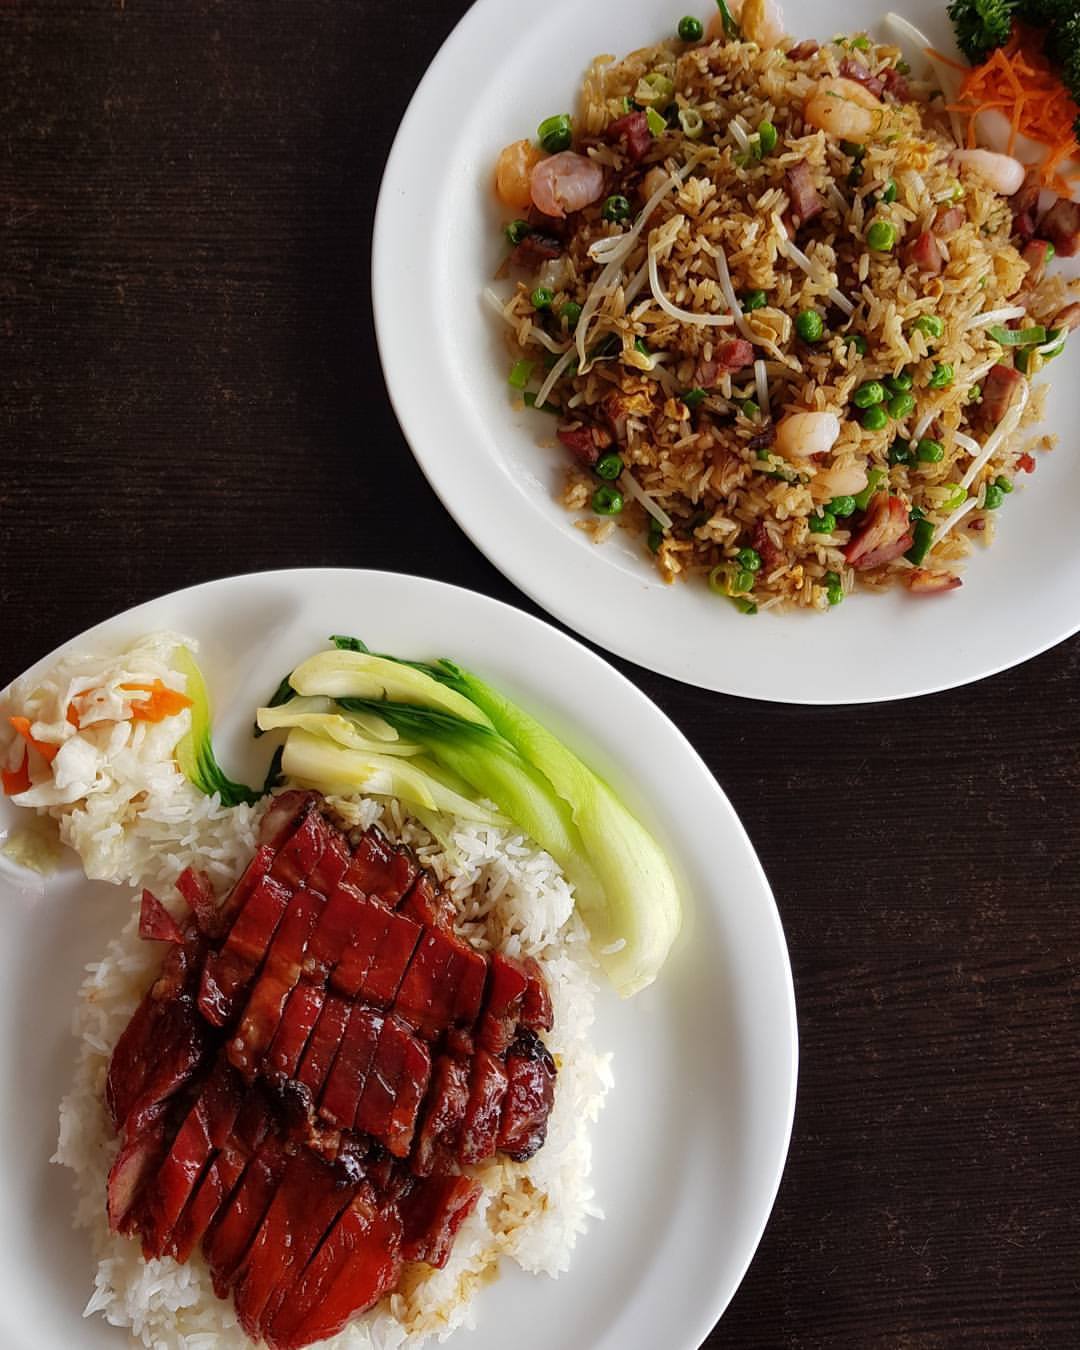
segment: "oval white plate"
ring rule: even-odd
[[[217,711],[215,740],[228,771],[255,779],[268,753],[249,737],[252,713],[288,669],[338,631],[355,633],[381,649],[422,658],[453,656],[519,699],[604,773],[661,839],[682,876],[685,928],[659,982],[631,1001],[603,994],[595,1033],[597,1044],[615,1051],[616,1086],[594,1132],[596,1197],[608,1215],[580,1239],[571,1270],[555,1284],[511,1270],[478,1297],[479,1331],[462,1336],[472,1350],[548,1350],[552,1344],[580,1350],[695,1350],[730,1300],[758,1243],[779,1183],[794,1109],[797,1048],[793,989],[783,933],[765,876],[732,807],[691,745],[654,704],[602,660],[546,624],[479,595],[430,581],[380,572],[302,570],[239,577],[183,591],[134,609],[84,634],[67,648],[126,643],[142,633],[166,627],[196,637]],[[84,963],[96,958],[122,922],[128,900],[114,887],[87,884],[74,866],[37,886],[0,859],[0,1107],[0,1158],[6,1160],[0,1198],[0,1240],[7,1255],[0,1276],[0,1344],[7,1350],[68,1346],[117,1350],[127,1333],[79,1317],[92,1286],[87,1236],[70,1230],[72,1195],[67,1173],[47,1163],[55,1145],[57,1104],[74,1065],[69,1022]],[[0,830],[22,814],[3,802]]]
[[[372,279],[378,337],[386,381],[402,427],[426,476],[454,518],[489,559],[538,604],[603,647],[652,670],[713,690],[767,700],[814,704],[868,702],[913,696],[970,682],[1028,659],[1080,629],[1080,549],[1075,548],[1074,509],[1080,498],[1080,460],[1066,449],[1046,457],[1002,509],[998,542],[970,560],[961,590],[937,598],[860,594],[829,613],[745,616],[698,584],[663,585],[637,542],[620,532],[603,546],[593,545],[558,502],[565,466],[562,453],[537,445],[553,431],[545,415],[512,411],[505,381],[508,361],[499,322],[479,299],[505,252],[491,183],[496,153],[507,142],[532,135],[542,117],[574,108],[580,76],[595,53],[624,53],[668,36],[682,11],[710,13],[708,0],[589,0],[552,0],[523,19],[521,9],[502,0],[479,0],[455,30],[424,78],[404,119],[386,170],[376,218]],[[875,26],[897,0],[786,2],[787,17],[799,36],[827,39],[836,33]],[[1056,362],[1046,430],[1065,433],[1080,421],[1080,392],[1074,353]],[[950,41],[943,0],[915,0],[902,8],[938,44]]]

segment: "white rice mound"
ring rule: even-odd
[[[173,668],[170,660],[179,645],[196,652],[197,642],[173,633],[161,632],[145,636],[123,651],[107,655],[77,651],[60,660],[46,675],[14,682],[0,700],[0,766],[17,769],[26,751],[25,743],[12,729],[7,717],[15,714],[29,718],[34,739],[57,748],[51,765],[31,754],[31,788],[10,800],[54,820],[61,840],[77,853],[88,878],[167,891],[194,856],[219,889],[227,885],[254,848],[258,807],[223,807],[217,795],[205,796],[182,775],[174,757],[176,745],[190,728],[191,714],[187,709],[156,722],[132,720],[132,708],[147,695],[124,686],[161,684],[184,694],[187,677]],[[78,713],[79,727],[68,720],[69,707]]]
[[[567,882],[552,859],[518,832],[447,818],[429,821],[432,832],[404,814],[399,803],[366,798],[331,799],[346,825],[379,824],[387,834],[410,844],[445,886],[459,911],[458,929],[479,947],[536,957],[545,972],[554,1005],[554,1029],[546,1041],[560,1068],[546,1144],[525,1164],[499,1159],[474,1172],[484,1191],[476,1209],[461,1229],[446,1268],[438,1272],[420,1263],[408,1268],[399,1291],[323,1345],[338,1350],[399,1350],[474,1324],[473,1296],[506,1256],[527,1271],[554,1277],[567,1268],[576,1242],[591,1217],[601,1217],[588,1179],[591,1168],[590,1124],[596,1120],[611,1082],[610,1056],[598,1054],[590,1043],[597,970]],[[104,1083],[111,1051],[161,962],[160,946],[140,941],[134,915],[100,962],[90,965],[73,1019],[80,1052],[73,1086],[61,1104],[59,1144],[53,1161],[73,1169],[77,1192],[76,1225],[90,1231],[97,1269],[86,1315],[101,1313],[113,1325],[131,1328],[132,1342],[156,1350],[245,1350],[251,1343],[238,1325],[231,1301],[216,1298],[201,1253],[183,1265],[170,1258],[144,1262],[137,1243],[108,1231],[104,1185],[117,1146],[104,1104]],[[260,808],[223,809],[212,804],[181,818],[179,792],[171,793],[151,819],[141,810],[138,834],[156,842],[139,845],[131,876],[163,887],[189,862],[204,866],[210,852],[219,889],[234,879],[251,852]]]

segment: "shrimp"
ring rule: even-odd
[[[590,159],[571,151],[564,151],[539,161],[533,168],[530,179],[531,201],[539,211],[551,217],[562,218],[569,212],[578,211],[599,199],[604,193],[604,172],[601,166]]]
[[[855,462],[841,464],[834,464],[819,472],[813,480],[812,489],[815,498],[821,500],[830,500],[837,497],[849,495],[856,495],[864,490],[868,483],[868,474],[865,466]]]
[[[827,412],[795,412],[787,415],[778,422],[775,429],[775,450],[787,458],[802,458],[829,452],[840,435],[840,421],[835,414]]]
[[[507,146],[500,152],[496,164],[496,192],[501,202],[512,209],[525,210],[531,203],[530,178],[532,170],[543,157],[542,152],[528,140],[520,140]]]
[[[729,0],[728,9],[739,26],[743,39],[764,48],[776,46],[787,32],[782,12],[775,0]],[[713,14],[706,29],[707,41],[727,41],[723,13],[719,9]]]
[[[1011,196],[1018,192],[1024,182],[1027,169],[1019,160],[1010,155],[979,149],[963,149],[952,152],[950,163],[955,167],[966,167],[994,191],[1006,196]]]
[[[804,104],[803,115],[807,124],[817,128],[834,138],[862,142],[880,126],[884,110],[880,100],[861,83],[841,77],[821,79]]]

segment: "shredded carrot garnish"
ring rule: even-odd
[[[960,72],[966,72],[971,68],[963,63],[959,62],[947,57],[933,48],[926,48],[927,54],[944,65]]]
[[[152,722],[159,722],[192,706],[192,700],[185,695],[164,685],[160,679],[155,679],[152,685],[140,684],[127,684],[119,686],[123,691],[144,692],[150,696],[146,699],[132,702],[132,720]]]
[[[0,773],[4,795],[14,795],[28,790],[31,785],[29,770],[29,753],[24,752],[22,763],[20,768],[14,771],[4,770]]]
[[[1036,167],[1041,183],[1069,196],[1071,176],[1063,177],[1057,170],[1067,160],[1080,157],[1080,148],[1073,128],[1080,110],[1041,49],[1042,34],[1015,24],[1009,44],[994,50],[982,65],[966,71],[958,102],[948,109],[967,116],[967,146],[975,147],[977,117],[990,108],[999,108],[1010,117],[1008,152],[1013,154],[1018,137],[1022,135],[1046,148],[1046,154]],[[956,64],[941,57],[952,67]]]
[[[33,737],[30,730],[31,724],[29,719],[23,716],[10,716],[8,720],[10,724],[26,742],[31,747],[38,751],[48,763],[52,762],[59,750],[60,746],[39,741]]]

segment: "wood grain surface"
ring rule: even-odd
[[[0,585],[4,618],[0,684],[65,638],[127,606],[192,583],[237,572],[297,565],[378,566],[438,577],[532,608],[459,533],[419,474],[388,407],[374,346],[368,276],[372,218],[382,165],[409,96],[465,0],[8,0],[0,5]],[[794,1139],[777,1207],[747,1278],[707,1345],[720,1348],[879,1350],[1080,1346],[1080,905],[1079,641],[1073,640],[1016,670],[967,689],[899,705],[833,710],[783,708],[711,695],[624,667],[691,737],[740,811],[774,887],[790,945],[799,1002],[802,1066]]]

